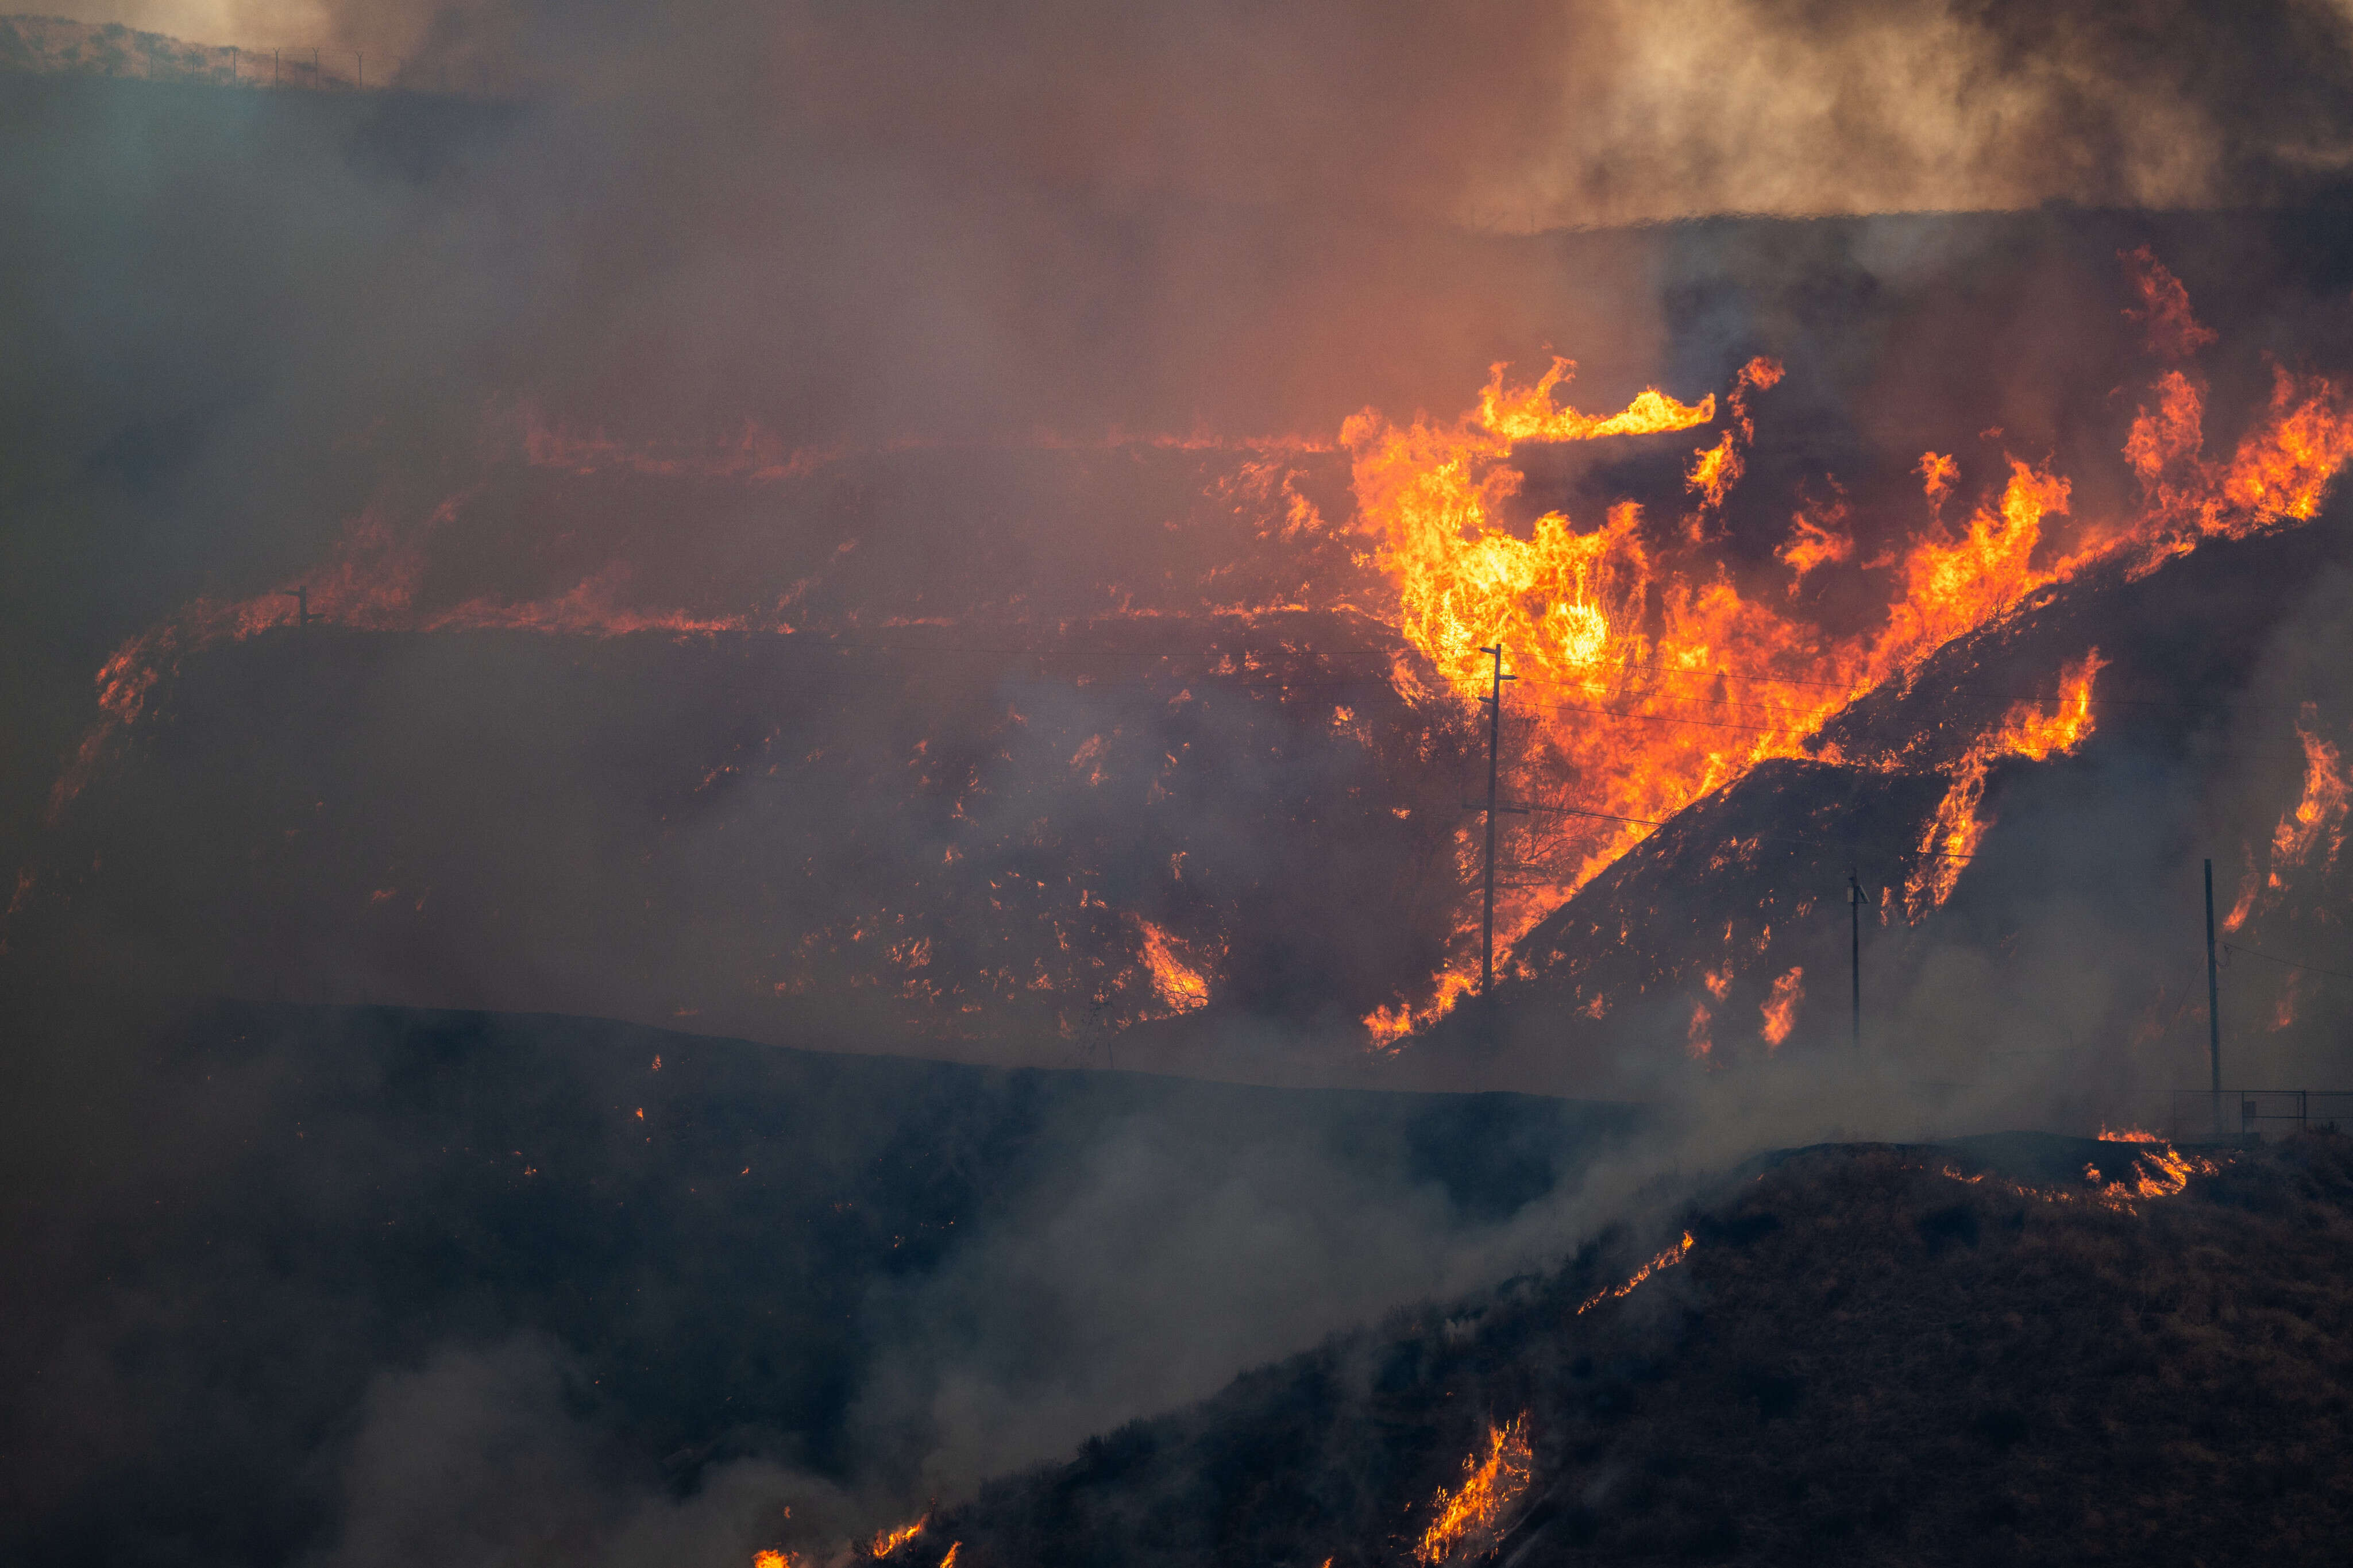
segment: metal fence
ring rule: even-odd
[[[2169,1131],[2177,1141],[2196,1142],[2204,1140],[2248,1141],[2264,1135],[2353,1127],[2353,1090],[2223,1089],[2220,1090],[2178,1090],[2173,1093]]]

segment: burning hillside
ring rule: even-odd
[[[1575,366],[1561,359],[1531,382],[1498,365],[1473,406],[1451,422],[1365,411],[1335,440],[1046,442],[1019,449],[790,450],[755,426],[711,446],[645,445],[565,431],[527,405],[499,417],[505,454],[455,496],[402,500],[400,489],[347,528],[328,561],[268,592],[198,602],[122,647],[99,674],[100,721],[57,783],[53,821],[72,848],[19,882],[13,942],[61,920],[96,941],[107,848],[134,795],[192,766],[240,823],[192,878],[197,900],[293,900],[316,933],[307,983],[436,998],[411,976],[425,953],[513,944],[581,956],[548,989],[511,983],[437,998],[709,1018],[768,1028],[762,1009],[814,1005],[935,1039],[1003,1040],[1040,1027],[1076,1049],[1135,1023],[1210,1008],[1332,1027],[1357,1018],[1380,1049],[1445,1015],[1478,980],[1480,835],[1463,799],[1481,763],[1483,700],[1497,667],[1511,679],[1496,931],[1505,973],[1532,973],[1567,957],[1565,902],[1622,861],[1659,825],[1771,765],[1812,763],[1808,791],[1877,793],[1899,806],[1883,838],[1907,846],[1885,879],[1889,915],[1916,927],[1952,896],[1985,831],[1989,780],[2011,761],[2072,753],[2097,729],[2104,692],[2131,673],[2094,641],[2013,672],[2015,699],[1923,715],[1909,698],[1943,653],[2018,623],[2073,584],[2137,584],[2207,542],[2241,540],[2310,521],[2353,444],[2353,413],[2334,382],[2275,364],[2232,433],[2209,440],[2209,388],[2193,368],[2215,338],[2146,247],[2126,255],[2117,309],[2153,367],[2115,454],[2130,492],[2093,509],[2048,458],[1917,459],[1915,500],[1869,513],[1799,456],[1800,506],[1774,542],[1740,513],[1779,362],[1751,356],[1718,388],[1588,413],[1569,401]],[[609,912],[583,933],[512,847],[537,832],[530,789],[489,854],[406,820],[384,768],[405,766],[342,722],[412,678],[417,649],[465,647],[652,700],[628,748],[644,774],[588,805],[607,869],[638,885],[585,896]],[[500,720],[490,752],[464,726],[411,710],[417,761],[434,774],[533,777],[565,725],[610,728],[614,718]],[[1768,893],[1760,931],[1687,1020],[1691,1049],[1708,1050],[1736,966],[1771,1046],[1789,1037],[1811,957],[1782,962],[1769,947],[1774,900],[1810,906],[1820,895]],[[977,467],[1046,510],[944,547],[897,548]],[[1577,494],[1666,482],[1567,511],[1530,475],[1577,473]],[[1627,999],[1623,982],[1575,982],[1569,1001],[1597,1020]],[[664,936],[688,896],[731,929],[712,938]],[[283,748],[284,789],[256,794],[229,776]],[[1653,959],[1644,991],[1703,954]],[[628,825],[630,795],[652,806],[648,826]]]
[[[74,0],[69,16],[0,23],[0,984],[19,1046],[0,1205],[11,1401],[0,1425],[0,1559],[37,1563],[977,1568],[1152,1561],[1436,1567],[1595,1556],[2026,1558],[2086,1539],[2119,1556],[2295,1554],[2302,1516],[2331,1529],[2342,1165],[2335,1143],[1970,1142],[1975,1129],[2324,1124],[2347,1072],[2353,795],[2353,3],[1441,4],[353,5]]]

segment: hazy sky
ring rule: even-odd
[[[2057,198],[2092,205],[2173,206],[2236,203],[2348,165],[2348,0],[1959,2],[1949,0],[1533,0],[1390,8],[1334,3],[1112,7],[1050,1],[949,6],[550,4],[541,0],[60,0],[65,14],[215,43],[325,45],[480,63],[577,91],[659,93],[681,64],[723,94],[729,76],[760,73],[777,112],[1055,164],[1101,190],[1184,190],[1224,201],[1340,200],[1484,227],[1520,229],[1739,212],[1804,214],[2021,207]]]

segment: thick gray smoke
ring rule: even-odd
[[[1249,1005],[1159,1063],[1264,1081],[1357,1071],[1355,1028],[1392,973],[1427,975],[1467,731],[1417,728],[1343,686],[1387,659],[1370,616],[1280,634],[1371,664],[1314,673],[1336,683],[1311,724],[1226,700],[1190,670],[1092,668],[1087,684],[926,620],[1058,634],[1131,604],[1288,603],[1273,568],[1236,591],[1194,541],[1282,541],[1289,527],[1345,562],[1345,458],[1327,449],[1242,473],[1109,437],[1305,437],[1366,406],[1450,416],[1489,365],[1580,361],[1580,407],[1617,406],[1646,384],[1694,398],[1770,353],[1788,378],[1731,510],[1728,569],[1767,566],[1792,510],[1825,495],[1851,502],[1863,555],[1916,505],[1922,451],[1979,437],[1971,462],[2007,445],[2077,479],[2079,511],[2128,503],[2117,458],[2138,332],[2119,311],[2116,253],[2155,243],[2227,346],[2211,361],[2217,443],[2268,386],[2267,357],[2348,363],[2349,267],[2332,188],[2348,147],[2347,20],[2323,5],[420,5],[123,17],[165,29],[290,32],[407,63],[380,96],[0,78],[0,845],[10,984],[563,1008],[871,1049],[913,1027],[868,996],[796,1011],[794,984],[919,934],[860,922],[944,888],[920,939],[1034,1001],[1037,972],[986,949],[1051,900],[1056,920],[1154,919]],[[1432,1088],[1502,1082],[1683,1101],[1669,1132],[1602,1175],[1472,1214],[1427,1173],[1368,1167],[1278,1134],[1210,1158],[1148,1117],[1084,1130],[1010,1189],[991,1229],[913,1269],[887,1265],[791,1332],[856,1320],[886,1352],[862,1370],[827,1457],[762,1428],[645,1450],[614,1435],[590,1312],[569,1338],[491,1310],[373,1356],[326,1394],[306,1324],[376,1323],[364,1292],[246,1291],[251,1278],[210,1257],[188,1275],[59,1288],[43,1323],[75,1325],[45,1399],[80,1415],[14,1475],[26,1516],[89,1504],[174,1423],[295,1389],[301,1445],[255,1447],[318,1510],[255,1547],[334,1563],[508,1561],[558,1542],[570,1561],[722,1561],[775,1537],[788,1500],[815,1532],[863,1528],[1419,1296],[1541,1264],[1654,1179],[1788,1141],[2071,1121],[2195,1068],[2200,1019],[2147,982],[2198,972],[2184,880],[2207,843],[2233,900],[2301,784],[2293,718],[2314,689],[2343,683],[2339,567],[2321,562],[2242,681],[2201,693],[2217,710],[2211,754],[2126,744],[1990,796],[2010,837],[1874,998],[1881,1041],[1866,1066],[1819,1048],[1835,1037],[1835,927],[1779,1076],[1687,1066],[1686,998],[1627,1005],[1580,1058],[1557,1007],[1497,1053],[1432,1054]],[[263,1113],[314,1069],[298,1043],[212,1100],[106,1053],[153,1026],[45,996],[10,1250],[87,1261],[132,1227],[125,1194],[178,1196],[155,1235],[184,1245],[218,1215],[227,1253],[271,1264],[207,1160],[303,1134]],[[232,602],[301,580],[380,522],[420,604],[604,599],[939,646],[883,677],[791,663],[771,645],[281,633],[161,662],[151,720],[52,815],[109,655],[202,596]],[[2341,1068],[2328,993],[2284,999],[2232,973],[2247,1072],[2326,1075]],[[379,1142],[364,1120],[330,1178],[299,1189],[318,1234],[345,1241],[386,1224],[367,1204],[429,1141]],[[1529,502],[1577,514],[1641,483],[1678,494],[1683,447],[1532,462]],[[1143,1036],[1046,1013],[978,1047],[948,1028],[922,1044],[1002,1060],[1097,1060]],[[781,464],[815,455],[770,489],[657,470],[738,438]],[[601,1312],[684,1287],[651,1275],[592,1279]],[[528,431],[639,465],[519,458]],[[2327,963],[2324,908],[2273,912]],[[172,1498],[239,1495],[188,1457]]]

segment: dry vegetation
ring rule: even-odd
[[[2228,1159],[2180,1195],[2114,1209],[2091,1200],[2082,1167],[2129,1159],[2123,1146],[2022,1136],[1953,1147],[1845,1146],[1803,1151],[1745,1171],[1677,1219],[1696,1239],[1681,1264],[1579,1317],[1574,1308],[1651,1254],[1652,1235],[1606,1237],[1552,1277],[1513,1281],[1483,1306],[1418,1317],[1248,1376],[1202,1408],[1092,1441],[1073,1464],[1002,1484],[904,1549],[904,1561],[934,1563],[959,1540],[958,1564],[1400,1563],[1411,1556],[1431,1502],[1495,1421],[1526,1411],[1535,1476],[1517,1520],[1482,1560],[1508,1563],[1664,1562],[1942,1563],[2342,1562],[2353,1539],[2353,1451],[2345,1437],[2353,1356],[2353,1140],[2318,1133]]]

